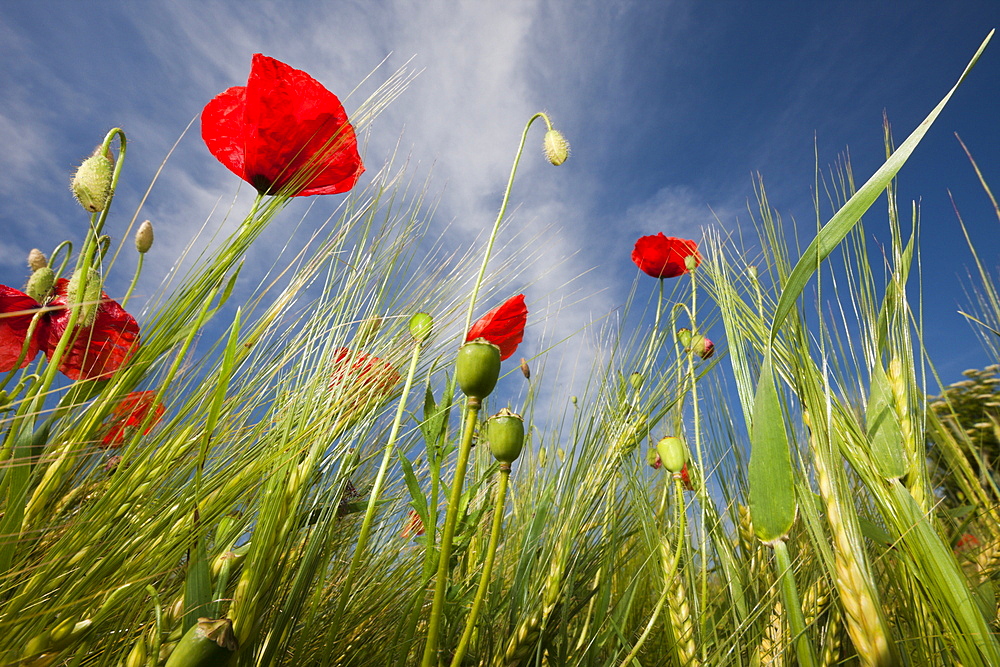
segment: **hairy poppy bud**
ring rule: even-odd
[[[71,189],[82,206],[89,212],[94,213],[103,211],[107,204],[111,191],[112,171],[114,163],[108,152],[102,153],[99,146],[93,154],[82,163],[75,173],[71,182]]]
[[[432,333],[433,321],[432,317],[426,313],[416,313],[409,319],[409,331],[414,340],[422,343],[426,341]]]
[[[647,452],[647,463],[654,469],[660,469],[662,466],[662,461],[660,456],[655,448],[650,448]]]
[[[30,251],[27,259],[28,267],[33,271],[37,271],[37,270],[48,266],[47,258],[39,249],[35,248]]]
[[[461,389],[469,398],[482,399],[488,396],[494,388],[499,377],[500,365],[500,348],[483,338],[478,338],[462,345],[458,353],[456,365],[456,378]]]
[[[543,148],[546,157],[551,164],[558,166],[565,162],[569,155],[569,144],[560,132],[551,128],[546,133],[543,140]]]
[[[676,331],[676,335],[677,339],[685,349],[688,349],[690,346],[692,338],[692,334],[690,330],[686,328],[682,328]]]
[[[486,427],[486,433],[492,454],[499,462],[508,466],[520,456],[524,441],[524,427],[523,418],[506,407],[488,420]]]
[[[679,473],[685,465],[687,457],[687,452],[685,444],[681,438],[674,436],[667,436],[658,441],[656,448],[664,467],[671,472],[675,473]]]
[[[154,240],[154,230],[151,221],[145,220],[140,225],[136,232],[135,239],[135,244],[137,251],[141,254],[148,252],[152,245]]]
[[[43,266],[33,272],[28,281],[25,293],[39,303],[44,303],[52,288],[55,280],[55,275],[52,269],[46,266]]]
[[[100,277],[97,271],[91,268],[87,271],[86,283],[83,290],[81,290],[81,274],[78,270],[71,277],[67,286],[67,303],[71,305],[81,304],[79,325],[88,327],[93,324],[96,316],[102,292]]]

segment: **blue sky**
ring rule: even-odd
[[[515,225],[545,232],[545,246],[523,276],[533,314],[565,298],[558,324],[569,332],[620,305],[637,273],[628,256],[637,235],[659,233],[698,239],[710,224],[729,234],[747,225],[754,173],[762,174],[773,207],[807,227],[813,222],[814,136],[824,166],[848,146],[859,184],[883,159],[881,119],[885,109],[900,142],[949,89],[985,35],[1000,22],[1000,8],[994,0],[975,2],[553,2],[455,3],[433,2],[45,2],[0,4],[0,282],[20,286],[26,278],[23,259],[33,246],[48,250],[64,237],[80,238],[83,219],[67,188],[69,173],[113,125],[125,128],[130,140],[127,166],[109,231],[122,230],[168,149],[210,98],[227,87],[245,83],[252,52],[264,52],[311,74],[344,99],[349,112],[385,77],[406,63],[420,75],[370,129],[367,157],[370,173],[397,143],[411,156],[411,168],[440,198],[434,225],[449,226],[456,246],[469,243],[492,222],[522,126],[534,111],[546,109],[573,146],[572,159],[556,170],[532,153],[525,161],[514,193]],[[900,207],[919,197],[922,209],[922,254],[928,347],[947,380],[957,380],[960,370],[992,363],[957,310],[968,306],[962,280],[972,262],[949,199],[951,191],[985,262],[996,272],[1000,226],[953,134],[959,132],[993,187],[1000,192],[1000,39],[996,39],[900,175]],[[158,259],[139,288],[150,292],[220,200],[228,206],[239,181],[208,154],[195,127],[177,146],[143,212],[156,223]],[[869,238],[888,241],[883,203],[867,217]],[[340,198],[327,197],[310,214],[323,221]],[[388,56],[386,64],[352,97],[347,94]],[[122,291],[131,272],[121,270]]]

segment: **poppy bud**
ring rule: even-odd
[[[468,397],[481,400],[489,395],[494,388],[499,377],[500,365],[500,348],[483,338],[478,338],[462,345],[458,353],[456,365],[456,378],[461,389]]]
[[[644,376],[637,372],[635,372],[630,375],[629,380],[630,384],[634,390],[638,392],[641,388],[644,382]]]
[[[690,330],[686,328],[680,328],[676,333],[677,339],[685,349],[688,349],[690,346],[692,338],[692,334]]]
[[[506,407],[488,420],[486,427],[486,433],[492,454],[500,463],[508,466],[520,456],[524,441],[524,427],[523,418]]]
[[[669,471],[675,473],[679,473],[685,465],[687,457],[687,452],[685,444],[681,438],[674,436],[667,436],[658,441],[656,447],[657,451],[664,466]]]
[[[530,368],[528,364],[526,359],[522,357],[520,361],[520,369],[526,380],[530,380]]]
[[[135,239],[135,244],[137,251],[141,254],[148,252],[152,245],[154,240],[154,230],[151,221],[145,220],[140,225],[136,232]]]
[[[28,281],[25,293],[39,303],[43,303],[48,296],[53,286],[55,279],[55,274],[51,268],[45,266],[34,271]]]
[[[662,461],[660,456],[655,448],[649,448],[647,452],[647,463],[654,469],[660,469],[662,466]]]
[[[94,213],[102,211],[107,204],[111,191],[112,171],[114,163],[108,152],[102,153],[99,146],[93,154],[82,163],[75,173],[71,182],[71,189],[82,206],[89,212]]]
[[[409,331],[414,340],[422,343],[426,341],[432,333],[433,321],[432,317],[426,313],[416,313],[409,319]]]
[[[546,133],[543,140],[543,148],[546,157],[551,164],[558,166],[565,162],[569,155],[569,144],[560,132],[551,128]]]
[[[48,266],[47,258],[39,249],[35,248],[29,252],[27,260],[28,266],[32,271],[36,271],[41,268],[44,268]]]
[[[691,342],[690,351],[697,355],[703,360],[711,357],[714,353],[714,343],[706,337],[699,334],[693,334]]]
[[[86,283],[82,292],[80,288],[81,276],[79,271],[75,272],[71,277],[67,286],[67,303],[71,305],[82,304],[79,325],[87,327],[91,326],[95,320],[102,291],[100,277],[97,271],[91,268],[87,273]]]

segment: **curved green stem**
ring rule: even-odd
[[[524,128],[520,143],[512,167],[499,211],[491,232],[481,266],[471,295],[464,328],[462,332],[463,340],[471,325],[472,317],[479,292],[499,229],[502,220],[506,212],[516,173],[530,127],[536,119],[543,118],[549,130],[553,129],[550,120],[544,112],[538,112],[531,117]]]
[[[422,667],[431,667],[437,663],[438,636],[448,578],[451,550],[463,487],[463,483],[472,443],[473,433],[481,405],[479,399],[469,398],[467,402],[464,428],[453,482],[449,499],[445,523],[443,528],[434,596],[428,624],[428,636],[422,660]]]
[[[125,308],[137,284],[144,262],[145,253],[140,253],[139,256],[136,269],[132,280],[121,302],[122,309]]]
[[[462,636],[451,663],[451,667],[457,667],[461,664],[474,630],[479,611],[489,583],[498,544],[505,504],[506,491],[511,470],[508,464],[501,465],[493,518],[490,539],[478,589]]]
[[[330,626],[330,633],[335,633],[339,627],[350,595],[361,559],[364,554],[371,530],[377,506],[377,501],[381,491],[403,419],[407,398],[412,386],[422,346],[421,341],[415,341],[407,374],[394,419],[379,468],[370,493],[366,510],[358,539],[345,581],[342,585],[335,613]]]

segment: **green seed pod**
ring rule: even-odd
[[[238,646],[230,619],[215,619],[199,618],[197,623],[188,629],[178,643],[166,662],[166,667],[207,667],[225,664],[237,649]]]
[[[25,290],[26,294],[39,303],[43,303],[47,299],[55,281],[55,275],[52,269],[46,266],[44,266],[34,271],[29,279]]]
[[[543,149],[546,157],[551,164],[558,166],[565,162],[569,155],[569,144],[560,132],[551,128],[546,133],[543,140]]]
[[[140,254],[144,254],[149,251],[154,241],[154,230],[151,221],[145,220],[140,225],[136,232],[135,239],[135,245],[137,250]]]
[[[493,456],[501,463],[509,466],[520,456],[524,442],[524,425],[522,417],[505,408],[488,420],[486,427],[486,434]]]
[[[409,331],[414,340],[422,343],[426,341],[430,336],[432,332],[433,320],[429,314],[420,312],[413,315],[409,321]]]
[[[668,436],[659,440],[656,447],[663,465],[667,470],[673,473],[680,473],[687,459],[687,449],[682,439],[675,436]]]
[[[46,257],[39,249],[35,248],[29,252],[27,260],[28,266],[32,271],[36,271],[41,268],[48,267],[48,262]]]
[[[96,151],[82,163],[75,173],[71,182],[71,190],[85,210],[92,213],[103,211],[110,197],[111,189],[112,173],[114,162],[108,153],[102,154],[99,146]]]
[[[86,283],[81,294],[80,278],[81,274],[77,270],[71,277],[67,286],[67,303],[71,305],[82,303],[79,324],[83,326],[91,326],[95,319],[102,293],[102,288],[100,276],[96,270],[92,268],[88,270]]]
[[[456,379],[462,391],[468,397],[481,400],[489,395],[493,390],[498,380],[500,369],[500,348],[483,338],[479,338],[462,345],[458,352],[456,364]]]

